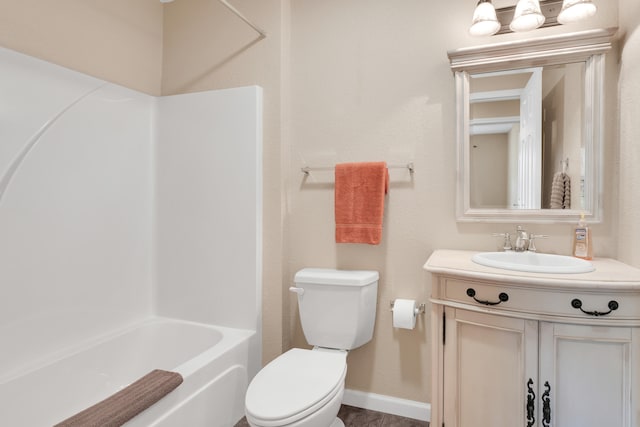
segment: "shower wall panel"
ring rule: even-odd
[[[0,378],[31,367],[79,342],[148,316],[151,312],[152,283],[151,279],[152,155],[152,115],[155,98],[5,49],[0,49],[0,293]]]

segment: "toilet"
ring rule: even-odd
[[[307,342],[313,346],[312,350],[294,348],[281,355],[264,367],[252,380],[247,390],[245,402],[245,412],[248,423],[254,427],[344,427],[343,423],[337,416],[343,398],[347,368],[346,360],[348,351],[364,345],[371,340],[374,328],[379,275],[377,271],[359,271],[306,268],[296,272],[294,281],[296,286],[289,289],[297,294],[301,324]]]

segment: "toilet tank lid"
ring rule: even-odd
[[[322,284],[356,286],[363,286],[371,284],[379,279],[379,274],[377,271],[365,270],[341,270],[322,268],[304,268],[296,273],[294,280],[295,283]]]

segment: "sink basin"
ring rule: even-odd
[[[530,252],[485,252],[476,254],[472,256],[472,261],[485,266],[509,270],[539,273],[559,273],[563,274],[582,273],[587,273],[596,270],[591,263],[585,260],[568,256]]]

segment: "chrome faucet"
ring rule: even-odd
[[[531,252],[537,252],[537,249],[534,242],[534,239],[539,238],[547,238],[550,236],[546,235],[539,235],[529,234],[529,240],[528,251]]]
[[[537,251],[534,240],[540,238],[548,238],[548,235],[537,234],[529,234],[524,230],[522,226],[517,226],[515,243],[512,246],[510,233],[492,233],[492,236],[500,237],[504,237],[503,250],[504,251],[526,252],[525,251],[533,252]]]
[[[515,244],[513,250],[517,252],[523,252],[527,250],[529,245],[529,238],[526,231],[520,226],[517,226],[516,237]]]
[[[513,249],[511,242],[511,240],[510,233],[506,232],[507,233],[492,233],[492,236],[500,237],[504,237],[503,250],[503,251],[507,252],[508,251],[512,251]]]

